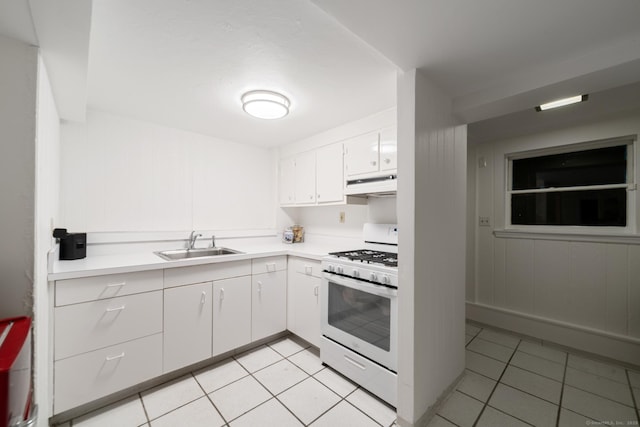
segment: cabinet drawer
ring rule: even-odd
[[[55,342],[54,355],[56,360],[157,333],[162,331],[162,290],[148,293],[126,296],[54,308],[54,338]]]
[[[153,335],[55,362],[54,369],[54,413],[59,413],[158,376],[162,374],[162,334]]]
[[[55,288],[55,305],[60,306],[139,293],[152,291],[162,289],[163,285],[163,270],[150,270],[152,271],[137,272],[120,274],[106,275],[56,281]]]
[[[252,273],[253,275],[284,270],[287,268],[287,261],[286,256],[273,256],[275,257],[258,258],[252,260]]]
[[[206,264],[188,267],[183,267],[164,269],[164,286],[165,288],[187,284],[204,282],[242,276],[247,276],[251,274],[251,260],[224,262],[213,264]]]
[[[313,260],[304,258],[291,258],[290,256],[289,261],[290,266],[292,266],[292,270],[298,273],[316,277],[321,278],[322,276],[322,272],[321,265],[320,261]]]

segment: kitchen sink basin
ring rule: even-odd
[[[242,252],[227,248],[221,247],[213,247],[215,248],[197,249],[183,249],[154,252],[157,255],[166,260],[178,260],[225,255],[240,254]]]

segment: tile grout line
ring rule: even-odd
[[[263,384],[253,374],[264,370],[284,360],[286,360],[293,364],[288,358],[289,357],[302,352],[308,348],[303,348],[293,353],[289,356],[285,356],[281,353],[274,349],[269,344],[265,344],[263,348],[268,348],[275,352],[281,359],[257,370],[253,373],[248,370],[236,357],[242,357],[243,354],[252,352],[260,348],[260,347],[238,355],[233,355],[216,363],[219,364],[223,362],[233,360],[248,374],[242,377],[212,391],[211,394],[228,386],[248,377],[252,377],[261,386],[274,398],[286,408],[290,412],[289,408],[285,405]],[[197,380],[193,371],[191,373],[194,378],[209,400],[225,422],[225,425],[229,425],[229,423],[245,415],[270,400],[265,401],[239,415],[233,419],[228,421],[217,407],[210,396],[210,393],[207,393],[202,386]],[[298,384],[304,380],[299,382],[284,390],[283,392]],[[303,371],[308,376],[310,375],[301,368],[294,364],[297,367]],[[293,412],[292,415],[304,425]]]
[[[562,405],[563,399],[566,380],[567,370],[568,365],[569,353],[567,352],[565,356],[565,362],[564,366],[562,383],[561,388],[560,398],[558,403],[558,407],[556,421],[556,427],[558,427],[560,419],[561,411],[563,407]]]
[[[265,388],[270,395],[279,403],[297,420],[303,425],[306,425],[297,415],[274,394],[257,378],[252,373],[248,374],[256,381],[264,388]],[[289,360],[287,356],[285,356],[274,350],[284,358],[282,359],[291,363],[307,375],[307,377],[300,381],[292,385],[279,393],[281,394],[294,387],[302,382],[307,380],[310,376],[307,372],[302,369]],[[271,366],[276,364],[273,364],[268,366],[257,371],[258,372]],[[256,408],[253,408],[241,415],[242,416]],[[292,354],[292,355],[300,353],[306,349],[300,351]],[[272,399],[268,399],[266,402],[262,402],[259,406],[267,402]]]
[[[635,396],[628,369],[625,369],[625,373],[627,378],[628,384],[630,390],[632,401],[634,404],[637,420],[638,421],[640,421],[640,409],[637,407],[640,402],[636,401],[636,400]]]
[[[289,357],[299,354],[308,349],[308,347],[293,353],[288,356],[285,356],[276,350],[267,345],[270,348],[283,358],[276,362],[257,370],[253,373],[249,372],[243,365],[243,367],[255,381],[256,381],[278,402],[303,425],[307,425],[283,402],[277,397],[280,395],[310,378],[312,378],[335,394],[342,397],[312,376],[315,374],[310,374],[305,370],[293,361],[289,360]],[[287,361],[303,372],[306,376],[305,378],[286,388],[276,395],[263,384],[254,374],[261,371],[284,360]],[[332,406],[312,421],[313,424],[316,420],[337,405],[342,399]],[[247,411],[234,419],[234,420],[244,415],[267,402],[262,402],[261,404]],[[315,373],[322,371],[325,368],[323,368]]]
[[[372,417],[363,410],[354,404],[347,400],[348,397],[352,395],[359,390],[366,392],[362,387],[358,386],[354,390],[346,395],[342,400],[346,402],[346,403],[365,415],[375,423],[381,426],[383,425]],[[397,422],[397,408],[396,411],[396,419],[392,422],[391,426],[392,425]]]
[[[217,407],[210,396],[206,391],[204,388],[197,379],[193,371],[192,370],[191,374],[193,378],[204,393],[204,395],[209,401],[220,416],[222,419],[224,423],[224,425],[228,425],[228,422],[222,413]]]
[[[482,408],[476,419],[472,425],[474,427],[476,427],[488,404],[495,391],[500,383],[500,381],[504,375],[511,361],[515,355],[520,344],[522,340],[519,339],[518,343],[514,349],[512,354],[502,371],[493,388]]]
[[[241,378],[242,379],[249,377],[253,379],[262,387],[274,398],[275,397],[271,391],[265,386],[234,356],[231,357],[237,363],[249,374]],[[240,414],[234,418],[228,421],[223,416],[223,418],[228,426],[232,420],[234,421],[247,414],[270,400],[272,399],[270,398]],[[261,368],[254,372],[259,372],[287,359],[275,350],[271,348],[267,343],[263,348],[269,348],[281,357],[281,359],[275,362]],[[240,379],[233,382],[234,383],[241,380]],[[219,390],[227,386],[225,386],[218,389]],[[260,349],[259,347],[254,350]]]
[[[146,407],[142,398],[142,393],[140,392],[136,394],[140,400],[145,416],[147,420],[147,424],[150,425],[151,421],[148,413]]]
[[[528,425],[533,426],[532,424],[512,414],[509,414],[503,410],[492,406],[488,404],[488,400],[486,403],[479,399],[464,392],[460,390],[456,389],[456,391],[468,397],[481,403],[485,406],[487,406],[492,409],[499,412],[504,414],[521,422]],[[504,383],[501,383],[507,387],[513,388],[517,390],[527,394],[534,397],[538,397],[529,393],[528,393]],[[450,420],[440,414],[435,414],[441,417],[447,419],[447,421],[454,423]],[[484,410],[484,406],[483,409],[478,416],[478,421]],[[551,403],[553,402],[548,402]]]

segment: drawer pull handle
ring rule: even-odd
[[[204,305],[206,301],[206,293],[207,292],[203,291],[201,297],[201,304]]]
[[[124,282],[110,284],[106,286],[107,288],[120,287],[124,286],[126,283],[126,281],[122,281]]]
[[[361,369],[362,370],[366,370],[366,366],[352,359],[346,355],[344,355],[345,360],[351,364]]]
[[[306,266],[304,267],[305,269],[305,274],[310,275],[312,274],[313,267],[311,266]]]
[[[125,354],[125,352],[122,352],[121,354],[114,356],[108,356],[104,359],[107,361],[112,361],[118,359],[124,358]]]
[[[220,300],[223,301],[224,299],[224,288],[221,288],[220,291]]]
[[[314,296],[316,296],[317,297],[319,292],[319,288],[320,287],[316,286],[314,288]]]
[[[258,289],[257,287],[257,292],[260,293],[261,293],[262,289],[262,283],[261,281],[257,281]]]
[[[276,263],[267,263],[266,266],[266,268],[268,272],[272,272],[276,271]]]
[[[112,312],[121,311],[125,309],[125,305],[123,305],[119,307],[109,308],[106,309],[106,312]]]

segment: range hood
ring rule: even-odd
[[[394,196],[396,195],[397,187],[397,174],[386,174],[372,177],[347,180],[346,184],[345,193],[347,195],[364,195],[377,197]]]

